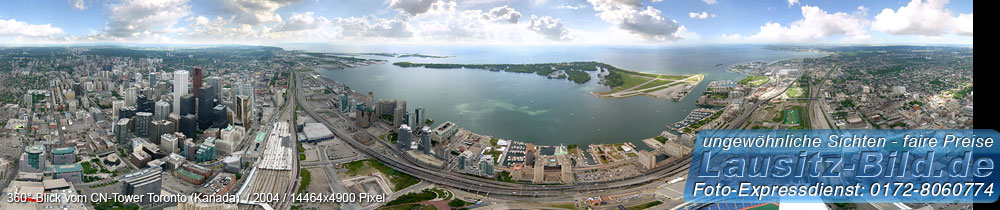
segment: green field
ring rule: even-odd
[[[799,87],[790,87],[786,92],[787,95],[792,98],[798,98],[803,97],[805,92],[803,88]]]
[[[390,182],[394,185],[392,190],[397,191],[418,183],[420,180],[415,177],[397,171],[388,167],[376,160],[367,159],[365,160],[360,160],[343,164],[348,170],[345,174],[351,177],[368,174],[372,173],[376,171],[380,172],[389,178]]]
[[[784,124],[800,124],[799,110],[797,109],[787,109],[789,110],[784,110]]]
[[[765,76],[750,76],[738,82],[738,84],[747,84],[754,87],[759,86],[768,82],[769,78]]]

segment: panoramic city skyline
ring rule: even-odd
[[[877,1],[825,1],[803,0],[746,1],[690,0],[683,1],[597,0],[465,1],[443,0],[331,1],[295,0],[210,0],[206,1],[168,0],[138,1],[55,0],[51,1],[15,1],[0,9],[0,44],[9,45],[103,43],[210,44],[340,43],[360,44],[405,43],[492,44],[626,45],[630,44],[675,45],[734,43],[831,44],[972,44],[972,0],[954,1],[943,0]]]

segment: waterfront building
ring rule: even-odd
[[[359,104],[356,109],[355,116],[356,125],[360,127],[367,127],[377,119],[376,112],[371,108],[363,104]]]
[[[412,130],[409,126],[404,124],[398,127],[397,138],[397,142],[396,144],[399,149],[404,151],[410,149],[413,136]]]
[[[426,154],[432,154],[433,151],[432,140],[430,136],[430,130],[426,127],[425,127],[420,131],[419,135],[420,137],[420,147],[419,149],[423,151]]]
[[[346,93],[341,93],[339,97],[339,102],[340,106],[339,107],[341,111],[342,112],[346,112],[350,111],[349,104],[348,97]]]
[[[415,110],[415,116],[414,120],[416,120],[415,125],[416,128],[421,128],[425,126],[424,124],[426,116],[425,117],[426,113],[425,108],[421,107],[420,107],[416,109]]]
[[[486,155],[481,158],[479,162],[480,176],[493,177],[494,175],[494,159],[492,155]]]
[[[458,131],[458,130],[457,126],[453,123],[449,121],[443,123],[436,127],[433,131],[433,138],[440,143],[445,142]]]
[[[397,106],[393,111],[393,121],[391,122],[393,127],[397,127],[401,126],[404,122],[405,117],[404,119],[405,108]]]
[[[648,151],[644,150],[639,150],[638,158],[637,159],[640,164],[644,169],[649,170],[656,166],[655,165],[656,158],[653,154]]]

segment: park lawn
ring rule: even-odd
[[[301,193],[308,189],[309,185],[311,181],[311,174],[309,170],[305,169],[301,169],[300,171],[301,183],[298,190],[298,193]]]
[[[345,174],[352,177],[372,173],[377,171],[386,176],[393,185],[393,191],[397,191],[413,185],[420,182],[420,180],[407,174],[399,172],[386,166],[377,160],[365,159],[367,160],[360,160],[344,164],[344,167],[348,169],[348,170]]]
[[[800,124],[799,114],[797,109],[789,109],[784,111],[784,124]]]
[[[750,76],[738,82],[738,84],[747,84],[754,87],[759,86],[768,82],[769,78],[765,76]]]
[[[790,87],[792,88],[788,88],[788,89],[786,92],[787,95],[792,98],[799,98],[804,96],[804,89],[800,87]]]

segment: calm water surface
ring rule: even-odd
[[[491,136],[546,145],[607,143],[634,142],[637,146],[644,147],[639,140],[657,135],[666,129],[668,125],[684,118],[696,106],[695,102],[710,81],[727,79],[738,80],[744,77],[725,70],[729,65],[759,60],[774,61],[792,58],[823,56],[816,53],[777,51],[764,49],[760,46],[711,46],[655,48],[627,47],[534,47],[456,46],[438,47],[422,46],[286,46],[285,49],[298,49],[320,52],[381,52],[455,56],[446,58],[396,58],[377,56],[363,56],[371,58],[388,59],[387,63],[342,70],[320,70],[321,75],[344,83],[358,92],[373,90],[377,99],[407,100],[409,111],[417,107],[425,107],[430,118],[435,120],[435,124],[451,121],[466,129]],[[402,68],[391,65],[398,61],[441,63],[534,63],[580,61],[599,61],[630,70],[668,74],[684,74],[707,73],[706,79],[683,101],[677,102],[641,96],[618,99],[600,99],[590,95],[590,91],[608,91],[606,87],[599,84],[595,74],[589,83],[576,84],[567,80],[556,80],[533,74],[498,72],[469,69],[446,69]]]

